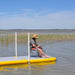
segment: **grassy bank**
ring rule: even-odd
[[[36,41],[41,41],[39,42],[46,41],[60,41],[71,40],[75,40],[75,34],[45,34],[47,35],[43,34],[40,34],[39,37],[40,38]],[[16,41],[15,40],[15,35],[13,34],[6,34],[1,36],[0,37],[0,42],[4,42],[8,43]],[[28,35],[25,33],[21,34],[18,34],[18,42],[27,43],[28,39]],[[32,35],[31,34],[31,36],[32,36]]]

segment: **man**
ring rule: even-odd
[[[42,56],[46,57],[50,57],[49,56],[45,54],[42,50],[42,47],[40,46],[36,43],[36,39],[40,38],[36,36],[38,35],[36,34],[35,33],[32,37],[30,44],[31,49],[34,54],[34,50],[36,53],[39,53],[39,57],[44,57]]]

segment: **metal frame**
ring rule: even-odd
[[[17,58],[17,32],[15,32],[15,55]]]

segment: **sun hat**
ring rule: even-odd
[[[36,36],[39,34],[33,34],[32,38],[37,38],[35,39],[40,38]]]

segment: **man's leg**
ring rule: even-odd
[[[41,49],[38,49],[40,57],[41,55],[42,57],[42,55],[46,57],[50,57],[46,55],[45,54]]]

